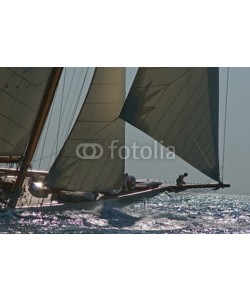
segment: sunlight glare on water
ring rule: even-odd
[[[250,233],[250,196],[236,196],[213,194],[179,195],[170,197],[164,193],[164,194],[120,208],[103,207],[97,210],[67,210],[59,212],[47,212],[27,210],[21,211],[1,211],[0,218],[1,233],[81,233],[85,234],[90,233],[152,233],[160,234],[169,233]]]

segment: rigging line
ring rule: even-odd
[[[51,164],[52,157],[57,155],[57,154],[61,151],[57,149],[57,150],[55,153],[54,150],[55,148],[57,143],[56,139],[55,139],[52,150],[52,154],[41,159],[47,158],[51,158],[50,159],[49,161],[46,169],[48,170],[50,168]],[[75,68],[73,76],[71,82],[69,90],[65,104],[64,108],[63,113],[64,114],[66,106],[66,102],[67,102],[70,90],[72,86],[73,79],[75,74],[76,68]],[[63,143],[62,141],[61,146]],[[65,129],[65,126],[64,127]]]
[[[69,122],[69,124],[66,134],[65,132],[64,142],[64,144],[68,136],[71,126],[73,122],[74,116],[78,106],[80,99],[80,98],[83,88],[84,87],[86,78],[89,68],[87,68],[83,82],[81,86],[81,87],[76,104],[75,105],[71,118]],[[60,151],[59,152],[57,148],[57,151],[53,154],[49,156],[50,158],[47,169],[49,169],[54,162],[55,162],[56,158],[56,153],[57,155]],[[56,146],[56,141],[55,141],[53,146],[52,153],[53,153]],[[53,163],[51,164],[52,157],[54,156],[55,154],[55,158]]]
[[[57,153],[54,153],[45,157],[42,157],[43,155],[46,142],[47,135],[50,128],[50,124],[53,113],[55,106],[55,100],[57,96],[58,91],[58,87],[55,92],[54,99],[54,100],[51,107],[49,116],[48,121],[46,127],[47,125],[46,133],[45,133],[43,145],[42,150],[40,157],[41,158],[36,158],[37,153],[35,153],[34,158],[31,162],[31,164],[33,164],[38,161],[39,161],[38,171],[40,169],[40,165],[42,160],[56,154]],[[40,139],[39,144],[37,148],[38,150],[42,141],[42,139]],[[53,152],[54,150],[54,146],[52,151]],[[55,142],[54,145],[55,147]]]
[[[65,140],[64,138],[65,142],[70,132],[70,130],[72,126],[73,121],[77,108],[79,105],[79,104],[81,97],[82,92],[85,85],[86,80],[88,72],[89,72],[89,68],[88,66],[86,73],[85,73],[83,82],[81,86],[77,101],[76,102],[74,109],[72,113],[71,118],[69,123],[68,128],[65,135]]]
[[[64,96],[65,83],[66,73],[66,69],[64,69],[64,77],[62,91],[62,96],[60,106],[60,111],[59,120],[57,133],[56,140],[56,153],[58,150],[58,143],[60,131],[62,115],[62,111]]]
[[[47,170],[49,170],[49,169],[54,162],[52,163],[51,165],[52,156],[53,158],[55,154],[55,158],[54,161],[55,161],[57,153],[58,154],[60,153],[58,152],[53,153],[54,152],[55,144],[56,146],[55,141],[52,149],[52,153],[49,157],[50,158],[48,163]]]
[[[42,150],[39,161],[38,170],[40,170],[41,160],[42,162],[42,157],[43,155],[46,142],[45,142],[47,139],[48,130],[50,126],[50,123],[51,119],[54,106],[54,102],[56,101],[53,101],[51,111],[50,109],[50,113],[47,126],[46,131],[44,138],[44,140]],[[57,91],[56,89],[55,97],[56,97]]]
[[[32,160],[32,164],[35,162],[46,159],[46,158],[50,158],[55,155],[59,153],[60,152],[54,152],[54,154],[52,150],[52,153],[50,155],[42,157],[38,159]]]
[[[34,160],[31,161],[31,165],[32,164],[35,162],[39,161],[38,171],[40,169],[40,165],[42,160],[43,160],[42,156],[43,154],[46,142],[47,135],[50,128],[50,124],[51,118],[53,114],[55,101],[56,97],[57,97],[58,89],[56,89],[54,97],[54,102],[53,100],[52,105],[49,113],[48,122],[46,124],[47,127],[46,132],[44,138],[42,150],[40,157],[40,158],[35,157],[38,155],[38,149],[39,149],[42,142],[42,136],[40,140],[39,139],[39,144],[34,155]]]
[[[71,80],[70,85],[68,91],[67,97],[65,103],[63,111],[63,117],[65,114],[65,112],[67,105],[69,97],[72,87],[74,78],[75,78],[76,68],[74,68],[74,70]],[[63,134],[66,130],[67,123],[68,117],[67,115],[66,118],[63,128],[61,136],[60,144],[63,145],[65,141],[63,135],[66,135],[64,134]]]
[[[226,130],[227,118],[227,114],[228,98],[228,91],[229,75],[229,66],[227,69],[227,76],[226,91],[226,95],[225,112],[224,129],[223,146],[222,164],[221,170],[222,168],[222,175],[221,180],[223,183],[224,175],[224,168],[225,154],[225,150],[226,134]]]

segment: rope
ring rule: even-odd
[[[75,78],[76,68],[74,68],[73,76],[72,76],[70,84],[68,91],[67,97],[65,103],[63,110],[63,116],[65,116],[65,112],[69,97],[72,87],[74,78]],[[66,116],[66,119],[64,123],[65,123],[62,131],[61,137],[60,144],[63,145],[65,141],[63,138],[63,137],[67,123],[68,119],[68,116]],[[74,95],[73,98],[74,100]]]
[[[47,156],[43,157],[45,147],[47,138],[48,132],[50,128],[51,117],[52,117],[54,110],[55,99],[57,98],[57,94],[58,90],[57,88],[55,94],[54,98],[54,102],[53,100],[52,105],[50,112],[47,124],[46,132],[45,132],[43,144],[41,154],[39,158],[36,158],[36,154],[35,153],[34,158],[36,159],[32,160],[32,164],[39,161],[38,170],[40,170],[40,168],[42,160],[43,160],[57,154],[57,152]],[[65,67],[64,79],[62,95],[61,107],[62,109],[62,104],[64,92],[65,79],[66,75],[66,69]],[[60,111],[60,115],[58,129],[59,130],[60,121],[61,117],[61,108]],[[42,142],[42,139],[41,139],[37,148],[38,150]],[[55,144],[59,145],[58,144],[58,135],[57,138],[55,140]],[[53,149],[52,153],[54,151],[54,147]]]
[[[55,155],[55,157],[54,161],[56,158],[56,155],[60,152],[56,153],[57,152],[53,153],[56,145],[55,141],[54,143],[52,151],[52,154],[48,157],[50,158],[49,161],[48,165],[46,169],[46,170],[50,170],[48,169],[50,168],[52,164],[51,163],[52,157],[54,157]]]
[[[86,79],[89,69],[88,67],[87,70],[84,76],[84,79],[81,85],[81,86],[75,105],[73,111],[71,115],[71,119],[69,121],[68,127],[64,137],[64,144],[66,140],[73,122],[76,111],[80,101],[82,92],[85,85]],[[55,140],[52,151],[53,154],[49,156],[50,158],[47,169],[49,169],[53,163],[51,164],[52,157],[55,155],[55,160],[56,158],[56,153],[57,155],[60,151],[57,148],[54,154],[54,150],[56,147],[56,140]],[[71,89],[71,86],[70,87]]]
[[[61,126],[62,114],[63,104],[64,96],[65,84],[66,72],[66,68],[63,70],[65,70],[64,73],[64,77],[62,89],[62,96],[60,104],[60,112],[58,126],[56,140],[56,152],[58,152],[58,143],[60,131]]]
[[[57,138],[54,142],[52,152],[52,154],[42,158],[43,159],[49,158],[49,161],[46,170],[50,169],[52,157],[57,156],[60,151],[59,151],[58,147],[58,143],[59,133],[57,137]],[[66,100],[64,104],[64,106],[62,114],[64,117],[67,102],[69,97],[70,91],[72,87],[74,76],[75,78],[76,68],[74,68],[74,72],[72,77],[71,80]],[[65,82],[66,72],[65,74],[64,80],[64,84],[65,86]],[[57,149],[56,152],[54,152],[55,148]],[[61,141],[61,146],[63,143],[63,141]],[[60,124],[60,119],[59,122]],[[64,90],[64,87],[63,88]],[[63,93],[64,95],[64,92]],[[62,106],[62,103],[61,104]],[[65,129],[65,126],[64,127]],[[64,132],[64,129],[63,130]]]
[[[46,145],[45,141],[47,140],[48,130],[50,126],[51,118],[54,106],[54,102],[53,100],[51,111],[50,109],[50,113],[47,126],[46,131],[44,138],[44,139],[41,155],[39,159],[36,160],[39,161],[38,170],[40,170],[41,163],[43,154],[44,153],[45,143]],[[56,89],[55,97],[56,97],[57,91]],[[35,159],[33,162],[32,160],[32,164],[36,161]],[[40,147],[40,144],[39,145]]]
[[[75,114],[76,114],[76,111],[80,101],[82,92],[83,92],[83,88],[85,87],[85,84],[88,72],[89,72],[89,67],[88,67],[85,73],[84,77],[80,90],[75,106],[72,114],[69,123],[66,134],[65,135],[64,140],[66,141],[67,138],[70,132],[70,130],[72,126]]]
[[[224,168],[225,154],[225,150],[226,134],[226,130],[227,118],[227,114],[228,98],[228,90],[229,74],[229,66],[227,69],[227,76],[226,91],[226,95],[225,112],[224,129],[223,146],[222,164],[222,168],[221,166],[222,172],[222,176],[221,180],[223,183],[224,173]]]
[[[59,152],[60,151],[56,152],[51,151],[53,152],[49,155],[42,157],[41,157],[38,159],[36,159],[32,160],[32,164],[39,161],[46,159],[58,154]]]

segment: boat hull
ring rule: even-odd
[[[107,208],[121,208],[136,202],[145,200],[151,197],[153,197],[166,191],[167,187],[165,184],[160,186],[151,188],[140,188],[133,190],[129,191],[125,191],[117,195],[104,195],[95,201],[86,199],[82,199],[82,201],[74,201],[74,198],[70,201],[63,201],[56,195],[52,194],[50,199],[43,199],[39,201],[39,199],[33,197],[31,201],[26,201],[28,202],[23,204],[18,203],[16,208],[2,208],[2,210],[24,210],[47,211],[52,211],[79,210],[83,209],[87,210]]]
[[[103,195],[97,200],[82,199],[77,201],[73,197],[69,197],[68,202],[59,197],[58,192],[57,194],[53,194],[48,198],[37,198],[32,196],[30,200],[28,200],[24,203],[18,203],[16,208],[2,208],[1,211],[6,210],[28,210],[51,211],[80,210],[82,209],[87,210],[107,208],[121,208],[139,201],[143,201],[160,194],[165,192],[169,193],[173,192],[175,193],[184,192],[189,189],[205,189],[209,188],[214,190],[225,187],[229,187],[229,185],[223,184],[186,185],[181,187],[166,184],[162,184],[162,185],[146,187],[145,186],[137,188],[134,190],[124,191],[119,194],[115,195]]]

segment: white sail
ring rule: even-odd
[[[45,180],[45,184],[51,188],[86,191],[106,192],[123,185],[124,164],[124,160],[118,155],[117,151],[112,152],[110,148],[111,142],[117,140],[116,147],[124,146],[124,121],[118,118],[124,102],[125,92],[125,68],[96,68],[87,96],[73,128],[58,157],[52,166],[48,175]]]
[[[120,117],[144,132],[167,147],[173,146],[177,155],[196,168],[211,178],[219,181],[218,135],[218,125],[219,95],[218,91],[219,81],[218,68],[139,68],[133,84],[121,113]]]
[[[22,156],[24,152],[31,134],[32,128],[36,118],[53,68],[0,68],[0,156]]]

